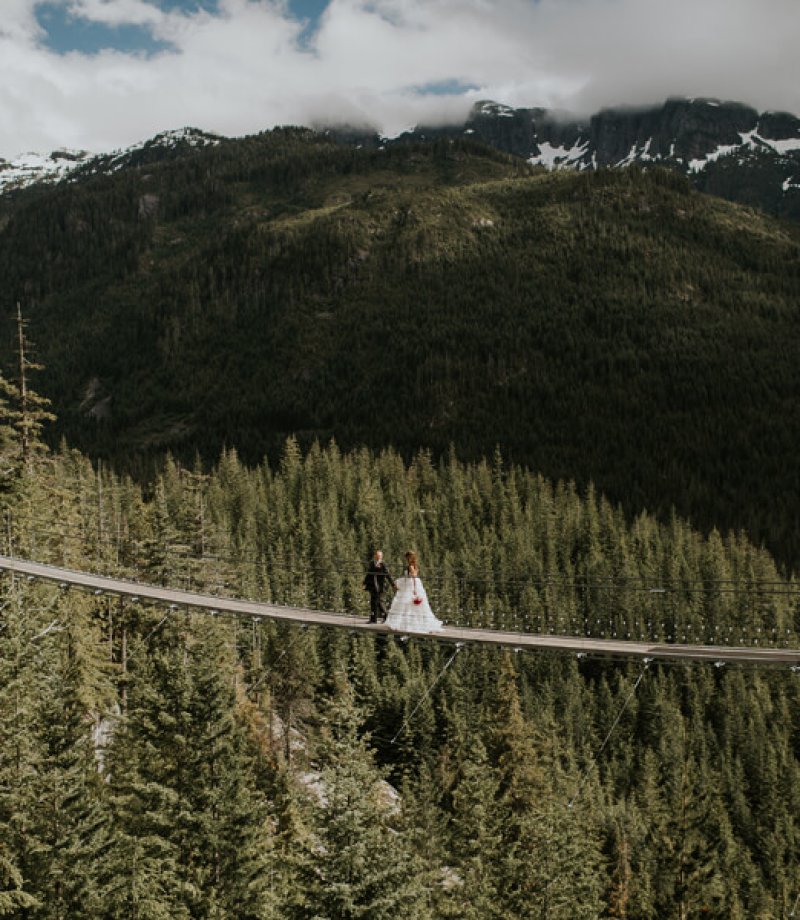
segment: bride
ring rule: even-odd
[[[396,580],[397,592],[394,597],[385,624],[393,630],[404,632],[429,633],[441,630],[443,623],[432,613],[425,590],[419,577],[416,553],[410,551],[405,554],[406,563],[405,576]]]

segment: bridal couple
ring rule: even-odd
[[[364,578],[363,587],[369,592],[371,609],[369,623],[385,622],[390,629],[402,632],[431,633],[441,630],[443,624],[432,612],[419,575],[416,553],[410,551],[405,554],[406,565],[404,577],[394,579],[383,560],[382,550],[377,550]],[[388,583],[396,591],[387,615],[385,606],[384,594],[387,588]]]

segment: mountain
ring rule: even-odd
[[[698,98],[671,98],[661,105],[641,108],[608,108],[586,118],[540,108],[513,108],[490,100],[476,103],[463,125],[421,126],[390,139],[373,131],[336,125],[322,130],[339,143],[376,150],[403,144],[469,137],[548,169],[586,170],[605,167],[622,168],[635,164],[667,166],[687,175],[697,189],[786,218],[800,220],[800,119],[790,113],[760,112],[740,103]],[[78,180],[92,174],[112,171],[190,154],[206,146],[219,144],[227,139],[192,127],[166,132],[129,148],[99,155],[61,150],[46,156],[28,154],[10,162],[0,160],[0,193],[40,182],[50,183],[63,179]]]
[[[179,157],[195,149],[219,143],[220,137],[192,128],[185,128],[163,132],[148,140],[124,149],[97,155],[85,151],[57,150],[48,155],[32,153],[22,155],[10,161],[0,159],[0,195],[34,185],[49,184],[68,178],[73,180],[95,174],[144,165],[149,162],[157,162],[172,157]]]
[[[192,154],[0,198],[0,358],[13,374],[14,311],[21,300],[44,371],[37,385],[52,398],[60,420],[50,434],[134,468],[163,450],[212,458],[227,444],[249,459],[277,453],[289,433],[305,441],[335,437],[342,446],[393,444],[407,454],[422,446],[479,458],[501,445],[507,457],[552,476],[596,485],[635,514],[644,507],[668,516],[674,508],[703,527],[744,527],[787,562],[800,559],[800,513],[795,455],[800,438],[800,364],[800,228],[697,192],[672,169],[544,171],[468,138],[358,150],[306,130],[289,129],[197,149]]]
[[[586,119],[540,108],[513,108],[491,101],[477,102],[464,124],[444,127],[419,127],[392,140],[368,133],[332,128],[333,135],[346,141],[378,146],[431,139],[473,136],[501,150],[550,169],[572,169],[621,168],[637,163],[666,165],[688,175],[698,189],[744,204],[759,207],[776,216],[800,219],[800,119],[788,113],[759,112],[743,104],[707,99],[674,99],[650,108],[608,108]]]
[[[162,132],[152,138],[138,144],[107,154],[100,154],[80,164],[71,177],[74,181],[90,175],[115,172],[122,169],[134,168],[173,159],[178,159],[209,146],[215,146],[223,140],[219,135],[202,131],[196,128],[186,127],[179,129]]]

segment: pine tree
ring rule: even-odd
[[[24,890],[22,876],[4,851],[4,846],[0,843],[0,917],[10,916],[15,917],[20,916],[25,910],[40,906],[39,902]]]
[[[17,432],[19,413],[15,407],[18,395],[17,389],[0,374],[0,501],[4,510],[15,498],[19,488],[19,481],[22,469],[21,452]]]
[[[720,870],[721,866],[724,823],[716,813],[713,781],[707,772],[701,771],[687,741],[685,723],[679,722],[670,727],[673,735],[668,741],[672,749],[668,757],[662,759],[661,795],[656,799],[655,813],[649,815],[654,850],[658,854],[654,874],[654,903],[656,911],[672,911],[678,920],[685,920],[701,912],[711,916],[724,917],[728,909],[725,900],[725,883]]]
[[[647,853],[646,846],[647,825],[635,802],[630,799],[609,805],[609,871],[607,899],[609,917],[625,920],[632,918],[652,916],[649,883],[649,867],[646,860]]]
[[[268,650],[265,662],[271,694],[271,702],[282,724],[284,755],[288,762],[292,758],[291,740],[298,721],[311,710],[315,688],[320,679],[320,669],[318,657],[316,630],[303,627],[278,625],[273,632],[274,642]]]
[[[208,916],[238,917],[242,920],[269,920],[276,915],[276,904],[271,880],[275,867],[270,808],[264,790],[257,786],[257,748],[254,737],[248,736],[236,696],[236,663],[231,644],[232,630],[223,626],[202,629],[202,637],[192,649],[193,697],[190,713],[194,731],[190,765],[192,780],[184,794],[196,822],[192,840],[186,842],[194,849],[189,868],[197,888],[204,891],[203,913]]]
[[[39,435],[46,421],[54,421],[55,417],[48,409],[50,401],[33,390],[30,385],[30,370],[41,370],[42,366],[30,360],[30,344],[25,333],[25,323],[22,316],[21,307],[17,302],[17,341],[18,381],[16,391],[18,399],[18,409],[15,420],[19,438],[21,460],[24,467],[30,469],[36,452],[44,449]]]
[[[199,892],[189,881],[183,865],[188,855],[184,844],[191,835],[195,823],[185,795],[191,780],[187,752],[193,734],[188,714],[191,703],[191,684],[187,652],[177,623],[167,623],[151,640],[154,646],[150,651],[142,644],[134,644],[125,713],[114,727],[114,739],[107,756],[109,807],[111,819],[100,868],[103,883],[101,896],[105,912],[115,920],[131,917],[137,920],[189,917],[191,904],[199,899]]]
[[[144,572],[147,578],[157,583],[169,585],[178,583],[181,575],[180,563],[176,556],[176,548],[179,542],[179,532],[170,513],[163,483],[156,484],[154,497],[148,508],[150,518],[136,563],[139,570]]]
[[[93,918],[98,911],[96,860],[102,838],[104,819],[104,785],[101,773],[101,754],[95,729],[110,705],[112,690],[103,660],[97,654],[100,647],[90,601],[79,595],[65,595],[58,589],[12,580],[0,622],[0,785],[0,838],[8,848],[8,862],[24,880],[24,894],[34,896],[38,906],[32,917],[63,918],[78,915]]]
[[[597,917],[601,909],[599,874],[601,862],[598,831],[591,806],[576,795],[568,799],[568,782],[576,783],[561,763],[554,737],[554,727],[547,717],[547,708],[541,707],[539,728],[536,734],[523,717],[517,685],[517,674],[507,653],[503,658],[496,697],[492,704],[493,718],[489,725],[490,753],[498,778],[498,809],[505,815],[501,832],[498,900],[510,916],[546,920]]]
[[[401,916],[426,917],[425,894],[418,880],[415,863],[406,833],[396,827],[391,814],[391,804],[383,799],[381,777],[367,743],[358,733],[360,719],[352,688],[342,676],[337,697],[329,705],[326,736],[321,752],[325,764],[321,776],[321,799],[315,822],[315,839],[307,845],[302,876],[307,902],[295,912],[297,917],[322,920],[387,920]]]
[[[498,803],[499,795],[498,780],[488,761],[486,750],[479,738],[473,738],[461,766],[458,782],[453,791],[453,812],[451,829],[454,866],[457,879],[451,890],[452,905],[446,905],[446,916],[458,917],[467,920],[492,920],[504,917],[504,908],[498,901],[502,856],[502,828],[507,815]]]
[[[238,710],[234,650],[229,629],[223,624],[203,625],[196,636],[186,622],[187,633],[169,629],[161,648],[145,658],[142,650],[130,687],[128,709],[110,756],[111,791],[114,819],[106,863],[106,902],[114,911],[136,910],[141,917],[156,916],[240,917],[244,920],[266,920],[277,915],[272,883],[274,864],[271,817],[267,796],[259,781],[258,748]]]
[[[53,628],[51,650],[41,647],[42,656],[50,659],[39,663],[49,669],[50,679],[40,693],[36,724],[40,755],[36,779],[30,785],[37,804],[31,818],[30,830],[37,843],[33,864],[38,883],[37,895],[42,902],[41,916],[64,918],[78,915],[90,918],[100,915],[99,887],[96,867],[106,828],[106,785],[102,771],[109,714],[113,711],[114,691],[91,598],[72,594],[58,596],[58,621]]]
[[[36,842],[29,830],[32,814],[37,804],[31,788],[39,773],[40,751],[36,730],[37,720],[37,698],[40,670],[37,666],[39,622],[32,614],[29,592],[23,590],[23,583],[14,577],[2,583],[2,603],[0,607],[0,846],[11,890],[5,900],[6,905],[32,896],[32,888],[38,881],[29,870]]]
[[[37,804],[31,788],[37,776],[39,760],[39,747],[36,735],[38,683],[41,675],[37,665],[36,638],[39,632],[39,623],[30,610],[30,598],[24,598],[22,584],[13,578],[0,584],[0,740],[0,916],[20,917],[23,909],[41,906],[31,889],[39,880],[31,876],[32,852],[37,844],[29,831],[31,815]]]
[[[401,787],[402,821],[418,864],[418,877],[427,895],[427,904],[434,917],[440,916],[450,901],[449,889],[453,879],[453,869],[446,864],[448,845],[448,816],[444,809],[442,791],[433,772],[423,762],[417,767],[413,767],[405,773]]]
[[[311,799],[301,776],[281,764],[275,773],[271,796],[275,822],[275,856],[274,871],[271,877],[273,888],[282,916],[290,918],[303,916],[308,906],[307,895],[303,881],[307,871],[309,854],[316,852],[317,844],[314,832],[314,812],[319,802]]]

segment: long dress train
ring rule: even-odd
[[[443,626],[442,622],[433,614],[422,581],[418,576],[414,577],[405,576],[396,579],[397,591],[392,602],[386,621],[386,625],[393,630],[403,632],[428,633],[440,631]]]

